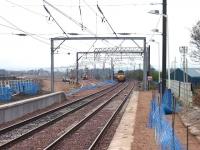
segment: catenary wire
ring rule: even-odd
[[[147,6],[158,5],[162,5],[162,3],[154,2],[150,2],[152,3],[128,3],[114,4],[101,4],[101,6],[113,7],[117,7],[132,6]],[[55,6],[64,7],[77,7],[77,5],[73,4],[75,5],[69,5],[59,4],[55,4]],[[26,4],[22,6],[31,7],[40,7],[43,5],[36,5]],[[88,4],[91,6],[97,6],[94,4]],[[81,7],[86,7],[83,5],[81,5]]]
[[[32,10],[24,7],[24,6],[13,2],[9,0],[4,0],[7,2],[13,5],[23,9],[27,11],[36,15],[43,16],[41,17],[46,17],[46,16],[38,12]]]
[[[36,34],[34,34],[27,32],[23,30],[5,18],[1,16],[0,16],[0,18],[9,24],[10,24],[11,26],[7,26],[7,25],[0,24],[0,25],[17,31],[19,31],[33,38],[34,39],[44,44],[49,45],[49,43],[48,42],[46,42],[47,39],[49,41],[49,39],[38,35]],[[72,51],[78,51],[74,48],[67,46],[65,44],[63,48],[67,49],[65,47],[70,48],[70,50],[72,50]],[[11,26],[13,26],[12,28]],[[42,41],[41,39],[43,39]],[[44,41],[45,40],[45,41]]]
[[[80,27],[85,29],[87,32],[93,35],[95,35],[95,33],[94,33],[85,26],[71,17],[59,9],[57,8],[53,5],[45,0],[43,0],[44,2],[58,12],[73,22]]]
[[[97,7],[100,13],[102,14],[103,18],[104,20],[105,18],[105,20],[111,29],[113,33],[116,37],[118,37],[116,33],[111,25],[105,16],[99,5],[97,3]],[[103,21],[103,20],[102,19],[102,21]]]
[[[1,16],[0,17],[0,18],[12,26],[16,28],[15,29],[22,32],[36,40],[44,44],[45,44],[49,45],[50,44],[38,38],[42,38],[40,36],[36,36],[36,37],[25,31],[21,29],[5,18]]]
[[[65,36],[68,37],[69,37],[64,30],[56,20],[52,15],[45,5],[45,2],[43,6],[46,11],[50,16],[52,19],[53,17],[53,20],[62,31]]]

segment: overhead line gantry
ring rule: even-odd
[[[148,61],[149,63],[148,56],[148,51],[146,47],[146,37],[133,37],[129,36],[113,37],[99,37],[95,36],[97,37],[55,37],[50,39],[51,41],[51,92],[54,92],[54,52],[58,49],[60,45],[58,47],[54,48],[54,42],[57,41],[75,41],[80,40],[78,41],[87,40],[131,40],[133,41],[138,40],[143,41],[143,45],[144,46],[140,47],[140,51],[121,51],[119,50],[115,52],[116,53],[142,53],[144,54],[143,61],[143,87],[145,91],[147,88],[147,79]],[[78,56],[78,54],[83,53],[115,53],[113,52],[111,52],[103,50],[102,52],[101,51],[87,52],[77,52],[77,66],[78,64],[78,60],[80,59]],[[78,72],[78,67],[76,67],[77,69]],[[78,79],[78,76],[77,77]]]

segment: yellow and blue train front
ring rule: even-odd
[[[125,81],[125,75],[123,74],[121,75],[117,75],[117,80],[120,81]]]

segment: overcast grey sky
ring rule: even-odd
[[[50,42],[49,38],[59,36],[64,36],[61,30],[49,17],[43,6],[43,0],[0,0],[0,7],[0,68],[9,69],[23,69],[49,67],[50,65]],[[115,32],[120,33],[124,32],[133,33],[133,36],[146,36],[148,42],[150,38],[152,38],[159,42],[161,47],[161,35],[155,35],[152,37],[152,29],[157,28],[162,32],[162,21],[161,16],[147,13],[148,11],[156,9],[162,11],[161,0],[98,0],[98,4],[115,31]],[[177,65],[180,64],[179,46],[185,45],[189,47],[190,35],[190,31],[192,27],[200,18],[200,0],[168,0],[169,40],[170,57],[171,61],[176,57],[178,61]],[[94,33],[101,35],[113,36],[111,30],[107,24],[102,21],[96,6],[97,2],[96,0],[80,0],[81,12],[80,16],[79,0],[46,0],[78,22],[81,22]],[[85,42],[78,42],[67,42],[59,51],[60,54],[55,55],[55,66],[63,66],[70,65],[75,63],[75,51],[87,51],[93,42],[89,41]],[[63,16],[47,5],[46,6],[66,33],[78,33],[89,36],[87,31],[83,30],[72,21]],[[158,59],[157,61],[158,52],[156,43],[149,43],[151,46],[151,57],[153,66],[158,67]],[[95,47],[108,46],[114,45],[111,40],[111,44],[99,42],[95,43]],[[16,34],[22,33],[24,31],[32,36],[17,36]],[[66,55],[69,51],[72,55]],[[189,65],[193,64],[191,61]]]

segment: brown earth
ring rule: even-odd
[[[10,101],[0,102],[0,105],[11,102],[16,101],[17,101],[30,98],[39,96],[51,93],[51,79],[48,77],[39,77],[35,78],[34,76],[34,79],[38,81],[40,85],[41,89],[42,90],[37,93],[39,94],[33,95],[19,94],[12,97],[12,99]],[[55,84],[54,82],[55,92],[60,91],[62,91],[67,92],[75,88],[79,88],[79,87],[91,84],[97,83],[98,81],[93,79],[85,80],[81,80],[79,84],[73,83],[64,82],[63,83],[62,78],[55,78]],[[93,93],[99,90],[100,89],[93,89],[95,90],[90,90],[86,92],[84,92],[84,91],[80,93],[74,94],[68,98],[71,98],[78,97],[78,95],[83,96]]]
[[[148,91],[149,92],[141,92],[143,91],[139,92],[138,101],[138,105],[137,109],[135,125],[134,132],[134,141],[132,145],[132,150],[154,150],[158,149],[158,146],[157,146],[155,141],[154,130],[150,128],[147,127],[149,110],[150,103],[152,96],[152,92]]]
[[[140,92],[139,95],[138,100],[139,98],[137,112],[136,116],[136,120],[134,132],[134,141],[132,145],[132,149],[135,150],[159,150],[160,147],[156,144],[155,139],[154,133],[154,129],[148,128],[147,125],[148,120],[148,116],[150,109],[150,102],[152,98],[152,92],[148,91],[149,92]],[[186,148],[187,144],[187,129],[184,125],[180,117],[180,116],[184,114],[176,114],[175,119],[175,133],[183,146]],[[189,133],[189,146],[188,144],[189,150],[199,150],[200,148],[200,144],[196,137],[193,135]],[[172,117],[171,115],[167,115],[167,120],[168,118],[170,122],[172,121]]]
[[[189,108],[184,108],[179,114],[180,117],[182,121],[184,126],[188,126],[189,131],[192,135],[196,137],[196,138],[199,142],[200,144],[200,108],[198,107],[187,107]]]
[[[79,85],[75,84],[69,84],[68,82],[56,81],[55,82],[55,86],[54,84],[55,88],[55,91],[62,91],[66,92],[73,88],[79,87]],[[41,84],[42,90],[47,91],[51,91],[51,81],[48,79],[43,79],[41,82]]]
[[[82,87],[80,86],[84,86],[92,84],[99,82],[100,81],[93,79],[85,80],[81,80],[80,79],[79,84],[77,84],[74,82],[75,83],[63,82],[61,78],[57,78],[56,80],[55,78],[55,91],[62,91],[66,92],[72,89]],[[42,79],[38,79],[40,80],[40,84],[43,91],[50,91],[51,87],[51,82],[50,78],[44,78]]]
[[[182,145],[183,143],[183,147],[184,145],[186,149],[187,145],[187,128],[184,126],[180,117],[178,114],[176,114],[175,119],[175,132],[177,136],[181,142]],[[188,149],[191,150],[200,150],[200,144],[196,138],[195,137],[195,136],[190,133],[189,132],[188,145]]]
[[[196,90],[194,93],[193,100],[193,104],[199,106],[200,108],[200,89]]]

